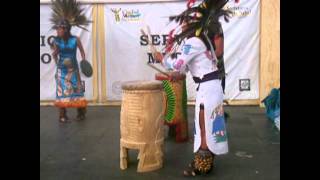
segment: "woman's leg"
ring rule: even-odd
[[[66,122],[67,122],[68,119],[66,115],[66,108],[59,108],[59,121],[63,123]]]
[[[85,118],[86,108],[79,108],[77,109],[78,115],[77,116],[77,120],[84,120]]]

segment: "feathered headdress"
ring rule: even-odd
[[[87,30],[84,26],[86,26],[93,21],[89,21],[83,13],[83,9],[80,8],[80,3],[75,0],[51,0],[52,2],[52,6],[51,8],[53,12],[52,12],[50,20],[52,22],[53,26],[52,28],[54,29],[58,27],[64,27],[68,29],[70,31],[71,27],[74,26],[78,27],[82,29]]]
[[[188,9],[184,11],[180,14],[175,16],[170,16],[168,21],[175,21],[180,25],[184,22],[188,24],[186,30],[175,36],[171,42],[176,43],[180,42],[187,37],[193,35],[198,36],[205,35],[207,38],[209,34],[213,34],[218,33],[221,26],[219,19],[222,16],[224,16],[225,21],[229,21],[231,11],[223,9],[224,5],[229,1],[227,0],[203,0],[203,2],[197,6],[193,7],[192,6],[195,2],[195,0],[188,0],[187,5]],[[168,44],[169,48],[173,44]],[[212,42],[207,42],[210,43]]]

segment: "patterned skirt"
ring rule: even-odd
[[[84,85],[81,80],[79,72],[79,70],[74,68],[57,68],[57,71],[55,76],[56,82],[56,97],[55,106],[62,108],[72,107],[77,108],[83,108],[87,106],[87,102],[84,96]]]

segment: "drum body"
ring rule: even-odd
[[[162,86],[162,83],[158,81],[130,81],[132,82],[127,82],[122,85],[123,92],[122,97],[120,129],[121,134],[120,145],[120,168],[123,169],[127,168],[128,149],[138,149],[139,153],[138,157],[139,161],[137,171],[140,172],[146,172],[158,169],[162,167],[163,163],[162,157],[163,157],[164,130],[163,126],[164,112],[164,102],[165,97]]]
[[[180,79],[174,82],[170,81],[169,81],[168,77],[160,73],[158,73],[155,77],[156,80],[161,80],[163,83],[164,90],[166,94],[165,117],[165,123],[170,126],[170,134],[174,134],[176,139],[176,142],[183,142],[188,140],[188,132],[187,109],[187,102],[186,81],[186,77],[184,76]],[[170,72],[166,73],[170,74]],[[171,132],[174,131],[174,133]]]

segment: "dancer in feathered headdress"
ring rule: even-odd
[[[84,96],[84,85],[81,81],[78,62],[76,57],[77,53],[77,48],[79,48],[82,60],[81,62],[89,63],[85,59],[85,53],[79,37],[73,36],[70,31],[73,26],[87,30],[85,28],[90,22],[83,13],[83,9],[80,8],[80,4],[75,0],[52,0],[52,15],[50,20],[53,24],[52,28],[57,31],[57,35],[54,39],[52,47],[53,51],[53,56],[57,65],[56,77],[56,100],[55,105],[60,109],[59,122],[67,122],[66,107],[73,107],[78,108],[77,120],[83,120],[85,117],[87,102]]]
[[[222,9],[229,0],[203,0],[198,6],[194,6],[196,0],[189,0],[187,4],[188,8],[180,14],[169,18],[170,21],[176,21],[181,27],[182,31],[169,39],[166,50],[165,56],[158,52],[154,53],[154,58],[159,61],[168,69],[177,70],[171,77],[173,81],[183,74],[190,72],[194,80],[198,85],[197,89],[195,113],[194,149],[195,157],[184,172],[186,176],[194,176],[198,174],[207,173],[212,169],[213,165],[214,156],[227,153],[228,151],[228,144],[225,124],[225,120],[223,106],[223,89],[221,85],[224,77],[223,56],[223,34],[221,25],[219,21],[220,17],[224,17],[227,22],[230,11]],[[171,59],[170,54],[174,53],[180,43],[182,43],[181,54],[175,59]]]

